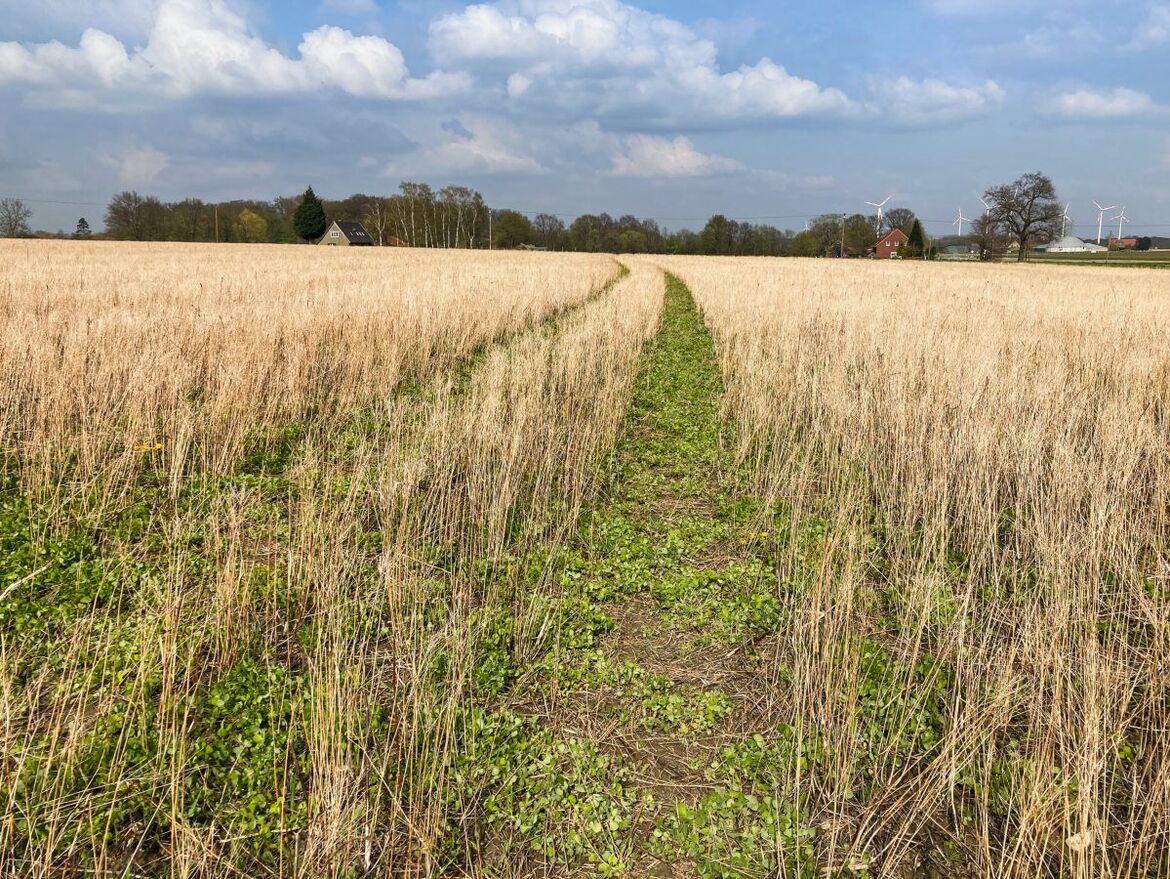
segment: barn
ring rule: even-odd
[[[1037,248],[1038,251],[1050,253],[1074,253],[1097,252],[1105,252],[1107,248],[1099,245],[1086,242],[1079,238],[1072,236],[1066,236],[1047,245]]]
[[[333,221],[318,244],[328,246],[373,246],[374,241],[361,224],[356,222],[340,221]]]

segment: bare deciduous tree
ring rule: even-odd
[[[378,196],[372,196],[368,201],[364,217],[365,223],[375,235],[379,246],[384,246],[386,233],[390,227],[392,219],[389,199]]]
[[[1037,171],[1022,176],[1012,183],[991,187],[984,194],[985,201],[990,203],[989,219],[1019,245],[1018,261],[1023,261],[1030,247],[1050,241],[1057,235],[1063,211],[1051,179]]]
[[[143,196],[135,191],[126,191],[116,195],[108,205],[105,217],[105,223],[108,235],[115,240],[130,240],[145,241],[162,240],[165,236],[165,228],[167,217],[166,207],[155,196]]]
[[[1008,240],[1002,225],[997,223],[992,215],[985,213],[973,221],[970,236],[971,242],[979,249],[980,259],[984,261],[999,260],[1007,251]]]
[[[566,229],[564,222],[557,216],[546,213],[541,213],[535,217],[533,224],[539,243],[548,250],[557,250],[561,248]]]
[[[900,229],[908,235],[913,226],[913,224],[917,218],[913,210],[906,208],[899,207],[890,209],[885,212],[885,222],[887,230],[896,228]]]
[[[0,237],[14,238],[30,236],[32,232],[28,222],[32,215],[32,211],[28,208],[22,200],[15,198],[2,198],[0,202]]]

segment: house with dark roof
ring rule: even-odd
[[[373,246],[375,242],[360,223],[344,221],[333,221],[318,244],[329,246]]]

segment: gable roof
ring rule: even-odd
[[[898,236],[907,241],[909,240],[905,232],[900,228],[895,227],[878,241],[878,245],[888,241],[893,237]]]
[[[346,238],[351,242],[372,243],[372,239],[362,225],[358,222],[342,221],[334,221],[334,223]]]

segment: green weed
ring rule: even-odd
[[[272,864],[277,859],[285,832],[303,826],[307,811],[305,788],[308,772],[304,732],[307,710],[307,685],[303,678],[270,663],[244,659],[214,683],[199,705],[198,724],[187,754],[193,767],[186,781],[184,816],[194,824],[226,826],[241,863]]]
[[[601,875],[620,875],[629,859],[634,811],[639,799],[625,771],[587,742],[558,739],[535,723],[508,712],[489,713],[479,708],[467,712],[460,732],[465,744],[456,760],[448,807],[452,832],[448,834],[448,858],[458,860],[457,837],[464,837],[474,854],[495,846],[524,848],[560,865],[592,865]]]

